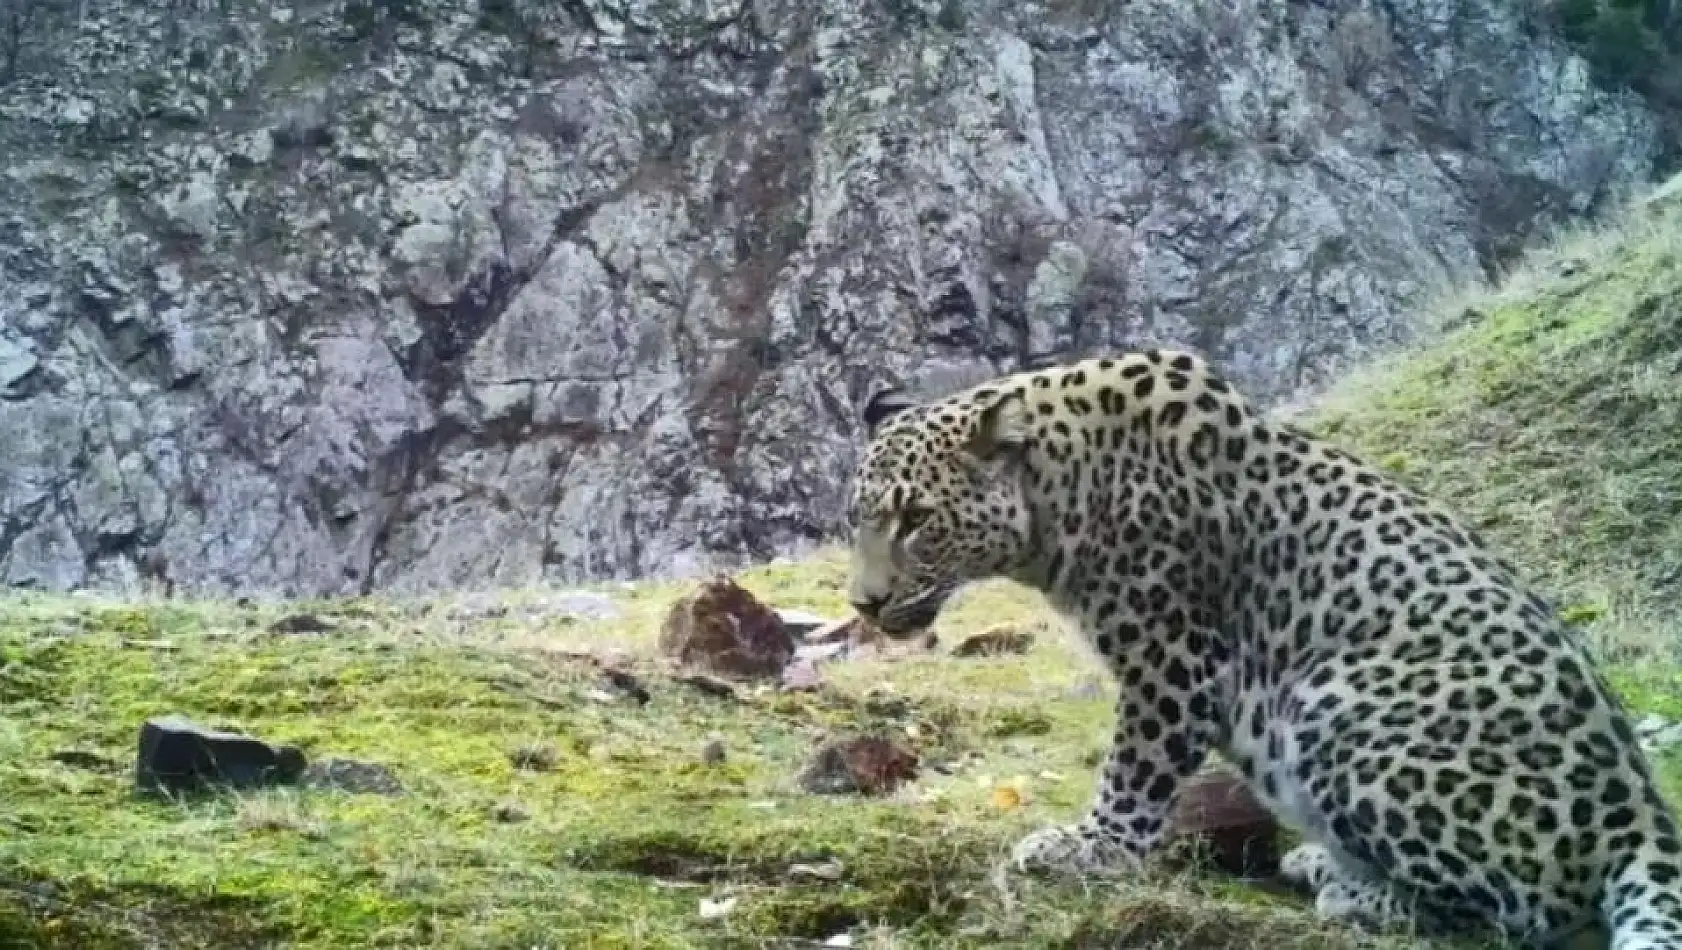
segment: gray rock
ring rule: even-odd
[[[813,632],[830,626],[834,621],[807,611],[785,608],[772,608],[791,635],[797,639],[802,639]]]
[[[369,33],[335,5],[293,9],[284,29],[256,6],[109,2],[73,18],[34,17],[0,109],[0,439],[0,579],[30,587],[311,595],[557,586],[630,575],[702,576],[833,537],[858,449],[852,405],[874,379],[895,376],[930,395],[1045,359],[1150,343],[1191,346],[1212,356],[1264,403],[1322,384],[1355,357],[1413,334],[1415,310],[1435,287],[1489,275],[1530,235],[1652,175],[1682,124],[1632,94],[1598,88],[1584,63],[1506,0],[1078,4],[790,2],[514,4],[510,17],[484,17],[475,0],[415,0],[397,25],[378,4]]]

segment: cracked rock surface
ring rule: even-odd
[[[1616,188],[1649,179],[1678,152],[1648,104],[1595,86],[1586,68],[1509,0],[1138,0],[1125,4],[980,0],[457,0],[144,3],[35,3],[0,103],[0,576],[14,586],[298,595],[496,586],[715,569],[730,558],[793,551],[834,531],[856,452],[852,405],[880,374],[936,393],[993,373],[1099,348],[1164,342],[1205,350],[1263,400],[1314,384],[1368,348],[1407,337],[1414,307],[1434,287],[1479,276],[1545,223],[1594,209]]]

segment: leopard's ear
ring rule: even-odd
[[[862,419],[869,436],[874,437],[882,423],[893,416],[908,409],[913,408],[916,404],[906,393],[897,387],[887,386],[876,391],[866,401],[862,410]]]
[[[1021,392],[1012,390],[1000,393],[978,413],[966,444],[967,450],[978,459],[989,461],[1014,453],[1022,448],[1029,436],[1030,422],[1025,399]]]

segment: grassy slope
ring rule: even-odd
[[[271,635],[275,609],[216,604],[133,605],[14,595],[0,601],[0,947],[799,947],[850,928],[859,947],[1051,947],[1346,948],[1372,945],[1315,925],[1300,903],[1212,877],[1165,873],[1114,888],[1038,887],[1010,906],[987,887],[987,868],[1029,827],[1079,813],[1108,729],[1109,696],[1076,689],[1091,672],[1076,648],[1050,631],[1027,657],[959,661],[932,654],[834,664],[821,694],[745,693],[737,702],[711,698],[657,674],[652,661],[657,623],[679,587],[646,586],[616,593],[626,611],[617,621],[569,623],[513,609],[500,619],[452,620],[450,611],[370,601],[307,606],[341,623],[333,635]],[[1559,592],[1610,647],[1615,679],[1636,708],[1682,714],[1682,683],[1668,645],[1682,629],[1675,580],[1682,539],[1682,263],[1682,212],[1570,241],[1541,259],[1439,344],[1350,381],[1309,420],[1316,428],[1389,464],[1468,514]],[[304,745],[313,756],[345,755],[390,764],[410,789],[402,798],[282,790],[172,805],[134,798],[127,771],[140,721],[170,711]],[[891,730],[928,760],[959,763],[885,800],[815,797],[798,792],[794,776],[821,736]],[[834,557],[752,571],[744,582],[775,604],[841,614],[843,569]],[[944,642],[998,622],[1047,625],[1038,601],[1004,585],[975,589],[940,623]],[[555,650],[628,649],[654,693],[649,706],[602,701],[593,670]],[[547,773],[515,770],[508,752],[534,741],[554,745],[559,762]],[[844,867],[837,882],[798,877],[792,866],[836,860]],[[69,767],[52,756],[70,750],[103,755],[110,768]],[[702,766],[699,751],[710,734],[724,737],[727,762]],[[1027,792],[1025,807],[999,808],[992,793],[1003,782]],[[701,898],[738,901],[723,919],[700,920]],[[492,811],[518,801],[531,820],[502,824]],[[1682,791],[1682,764],[1662,761],[1669,792]]]
[[[1682,177],[1668,189],[1672,196],[1604,229],[1579,231],[1534,254],[1499,293],[1472,298],[1450,318],[1451,329],[1441,341],[1347,380],[1314,410],[1309,426],[1389,467],[1461,512],[1563,602],[1571,618],[1587,623],[1614,657],[1634,658],[1658,649],[1672,660],[1682,639],[1682,191]]]

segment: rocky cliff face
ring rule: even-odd
[[[1161,341],[1208,351],[1263,399],[1318,379],[1354,352],[1407,335],[1409,310],[1435,285],[1474,278],[1544,222],[1591,209],[1616,188],[1649,178],[1676,148],[1647,104],[1594,87],[1585,68],[1509,0],[1131,0],[559,0],[361,0],[293,3],[86,0],[13,6],[20,32],[0,100],[0,576],[13,585],[307,593],[511,584],[696,569],[712,554],[765,554],[826,536],[841,509],[855,449],[854,401],[882,374],[936,391],[1057,355]]]

